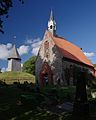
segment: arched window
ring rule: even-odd
[[[47,41],[45,41],[44,46],[44,56],[47,58],[49,58],[49,42]]]

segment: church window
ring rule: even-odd
[[[49,42],[47,41],[45,41],[44,46],[45,49],[48,49],[49,47]]]
[[[49,58],[49,42],[47,41],[45,41],[44,46],[44,56],[47,58]]]

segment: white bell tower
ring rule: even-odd
[[[53,13],[52,9],[51,11],[50,18],[48,22],[48,29],[52,34],[54,37],[56,34],[56,23],[54,19]]]

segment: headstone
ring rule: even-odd
[[[76,87],[76,93],[74,105],[73,110],[74,115],[78,115],[76,116],[81,115],[79,116],[83,115],[82,116],[88,115],[89,110],[89,106],[87,98],[86,86],[86,82],[87,78],[86,80],[87,76],[86,78],[86,72],[82,71],[79,71],[78,76]]]

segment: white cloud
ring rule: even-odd
[[[29,46],[23,45],[21,45],[18,49],[18,51],[20,55],[27,54],[28,54],[29,50]]]
[[[8,45],[2,44],[0,44],[0,59],[3,59],[1,60],[6,59],[8,59],[6,58],[10,55],[9,54],[11,47],[11,43],[6,44]]]
[[[26,44],[31,45],[37,42],[41,41],[40,38],[35,38],[37,39],[27,39]]]
[[[84,52],[84,54],[88,57],[93,57],[95,55],[94,52]]]
[[[0,59],[5,60],[8,58],[9,54],[12,49],[12,44],[10,43],[5,44],[7,45],[3,44],[0,44]],[[29,46],[23,45],[21,45],[18,49],[18,51],[20,55],[27,54],[29,51]]]
[[[37,42],[32,44],[32,53],[33,55],[37,55],[41,44],[42,42],[43,41],[39,41]]]
[[[37,55],[38,51],[42,41],[41,42],[40,38],[35,38],[37,39],[28,39],[26,43],[28,45],[21,45],[18,49],[19,54],[21,55],[28,54],[29,50],[31,50],[31,53],[35,55]],[[6,43],[8,44],[0,44],[0,59],[3,60],[7,60],[8,57],[10,52],[12,49],[12,44],[10,43]],[[14,37],[16,37],[15,35]]]
[[[41,45],[42,41],[37,41],[39,42],[34,43],[31,45],[33,49],[34,48],[39,47]]]
[[[8,49],[12,48],[12,44],[11,43],[7,43],[7,45],[6,45]]]
[[[32,49],[32,53],[33,55],[37,55],[39,50],[39,48],[40,46],[37,47]]]
[[[1,67],[1,72],[5,72],[8,71],[8,68],[3,67],[2,69]]]
[[[17,38],[15,34],[13,37],[15,40]]]
[[[40,49],[41,42],[42,42],[40,38],[35,38],[37,39],[28,39],[26,42],[26,44],[30,45],[32,50],[31,52],[33,55],[37,55],[38,53],[39,47]]]
[[[33,40],[32,39],[28,39],[26,43],[28,44],[32,44],[33,42]]]

